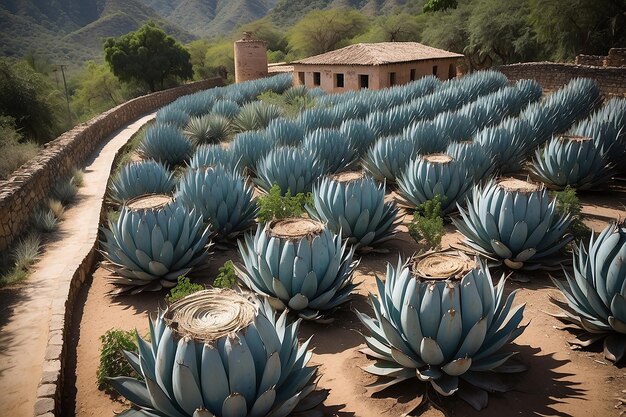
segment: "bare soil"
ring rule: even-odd
[[[546,313],[558,311],[547,298],[560,295],[546,274],[518,274],[515,278],[529,279],[529,283],[509,280],[507,290],[518,290],[516,303],[526,303],[525,322],[531,323],[510,348],[518,353],[517,358],[529,366],[529,371],[519,375],[515,390],[502,395],[490,394],[489,407],[479,413],[457,398],[435,398],[450,416],[563,416],[592,417],[617,416],[626,409],[619,406],[618,397],[625,397],[621,390],[626,390],[626,369],[607,362],[599,349],[588,351],[571,351],[567,341],[572,335],[564,330],[557,330],[561,323]],[[406,227],[402,226],[398,238],[389,245],[389,254],[370,253],[362,257],[354,279],[361,283],[351,304],[335,314],[335,322],[325,325],[305,322],[301,326],[300,337],[304,340],[312,335],[314,351],[312,362],[320,365],[319,388],[331,390],[322,411],[329,416],[400,416],[415,406],[416,381],[374,398],[367,394],[365,386],[376,378],[360,369],[372,361],[358,350],[365,346],[361,334],[364,330],[352,310],[373,314],[365,296],[370,292],[376,293],[374,275],[384,276],[387,262],[397,262],[398,255],[409,256],[419,248],[409,236]],[[108,272],[100,267],[85,285],[74,311],[75,325],[72,331],[74,345],[70,347],[70,357],[76,358],[65,371],[66,378],[63,415],[90,416],[110,416],[127,408],[128,404],[113,398],[97,389],[95,378],[99,357],[99,337],[111,328],[137,329],[141,335],[147,333],[147,317],[165,306],[164,292],[142,294],[135,296],[112,296],[107,293],[114,289],[107,279]],[[620,186],[608,193],[584,194],[582,198],[588,225],[598,231],[611,219],[625,218],[626,191]],[[217,269],[228,259],[238,260],[237,250],[217,252],[210,257],[210,268],[196,281],[209,285],[217,274]],[[458,242],[461,236],[448,224],[443,246]],[[446,415],[431,406],[421,415],[428,416]],[[405,216],[405,225],[410,217]]]

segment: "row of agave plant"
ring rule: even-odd
[[[307,208],[311,220],[292,219],[259,225],[238,244],[243,263],[237,270],[243,286],[270,300],[273,307],[295,311],[302,319],[323,320],[348,300],[354,288],[355,249],[381,244],[390,238],[398,221],[396,204],[384,202],[385,185],[368,176],[324,177],[331,165],[338,171],[353,167],[354,159],[344,157],[335,141],[335,154],[318,152],[337,132],[321,129],[307,133],[296,121],[275,121],[265,131],[240,133],[230,145],[238,160],[221,156],[207,157],[186,172],[177,184],[165,166],[151,160],[130,165],[139,172],[150,165],[149,181],[167,188],[127,192],[138,185],[137,174],[125,173],[127,181],[113,181],[111,188],[125,199],[147,192],[170,192],[175,188],[176,201],[159,208],[123,207],[119,220],[111,224],[102,247],[116,274],[115,282],[129,291],[153,290],[173,285],[176,277],[201,264],[207,255],[211,230],[224,239],[231,239],[253,226],[256,214],[251,187],[239,169],[248,167],[262,189],[283,179],[281,190],[314,189],[313,205]],[[403,262],[389,267],[385,281],[378,280],[378,297],[370,297],[375,316],[358,315],[370,334],[366,339],[369,354],[378,361],[366,370],[392,379],[392,383],[381,383],[379,389],[417,376],[443,395],[457,394],[479,410],[487,405],[487,392],[503,391],[509,386],[490,376],[490,372],[509,373],[524,369],[500,349],[521,334],[523,306],[512,307],[514,295],[503,298],[504,278],[495,288],[484,263],[465,259],[463,268],[435,276],[424,273],[423,262],[440,262],[428,257],[416,260],[413,269]],[[139,341],[140,351],[127,357],[144,380],[120,380],[117,389],[148,415],[238,416],[257,415],[285,415],[294,410],[304,410],[318,401],[306,400],[314,388],[305,345],[297,348],[297,323],[287,326],[285,314],[277,321],[266,305],[255,309],[255,326],[241,326],[235,335],[222,334],[213,341],[191,339],[158,319],[151,332],[151,343]],[[554,254],[572,239],[565,231],[571,219],[559,215],[544,186],[511,180],[477,183],[484,176],[476,174],[473,190],[452,196],[450,206],[461,209],[461,218],[453,220],[470,246],[485,257],[514,269],[552,267]],[[626,348],[626,267],[626,227],[614,225],[607,228],[589,248],[575,250],[576,273],[561,287],[568,301],[563,318],[577,323],[595,336],[578,340],[582,345],[605,337],[606,357],[619,361]],[[476,144],[452,143],[447,155],[422,156],[418,159],[444,167],[464,158],[479,158]],[[447,199],[454,183],[467,178],[469,170],[443,170],[436,181],[414,181]],[[566,129],[585,112],[553,125],[536,115],[526,117],[533,129],[555,133]],[[589,119],[619,125],[626,117],[606,117],[606,106],[624,108],[610,102]],[[545,106],[568,108],[571,100],[589,92],[562,94],[560,105],[544,99]],[[270,144],[265,156],[254,162],[253,154],[257,141]],[[301,142],[300,146],[274,149],[276,141]],[[434,169],[422,166],[420,175],[427,179]],[[463,148],[474,149],[474,156],[461,156]],[[456,205],[469,196],[466,210]],[[245,147],[241,138],[250,138]],[[484,173],[494,169],[489,163]]]

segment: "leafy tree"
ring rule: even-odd
[[[339,8],[341,9],[317,10],[309,12],[290,29],[288,34],[289,46],[303,56],[309,56],[324,53],[338,48],[348,43],[350,39],[364,32],[368,29],[367,18],[356,10],[347,8]]]
[[[234,82],[234,54],[233,43],[229,40],[221,40],[210,45],[205,54],[205,66],[203,70],[210,76],[219,76],[230,82]]]
[[[137,81],[145,83],[151,91],[156,91],[157,86],[162,89],[167,81],[172,81],[177,78],[183,79],[190,79],[193,75],[189,52],[171,37],[153,23],[147,23],[134,32],[130,32],[117,38],[108,38],[104,45],[105,59],[110,66],[114,75],[122,81]]]
[[[553,59],[572,59],[578,54],[588,54],[605,55],[610,47],[623,47],[626,43],[626,3],[622,0],[561,0],[557,2],[549,0],[530,0],[530,19],[538,40]]]
[[[527,0],[510,0],[506,1],[496,0],[477,0],[472,3],[471,14],[467,23],[469,37],[466,49],[480,55],[489,56],[500,63],[507,63],[523,61],[532,58],[537,46],[532,29],[525,19],[530,12]]]
[[[47,78],[33,70],[28,63],[14,61],[4,58],[0,58],[0,115],[10,117],[15,124],[15,128],[27,139],[33,140],[39,143],[44,143],[55,137],[65,127],[61,121],[63,112],[65,108],[64,99],[61,93],[53,87],[52,83]]]
[[[457,8],[458,4],[457,0],[427,0],[422,8],[424,13],[430,12],[445,11],[449,9],[453,9]]]
[[[76,85],[72,99],[72,108],[80,120],[85,120],[93,116],[120,104],[128,99],[139,95],[145,93],[145,89],[140,88],[131,84],[124,83],[114,76],[109,67],[105,64],[99,64],[93,61],[87,61],[82,70],[72,82]]]
[[[208,49],[212,44],[205,39],[198,39],[185,45],[185,47],[190,54],[190,61],[192,65],[193,77],[196,80],[206,79],[212,77],[208,69],[208,64],[206,60],[206,53]]]
[[[263,18],[249,23],[240,27],[236,31],[237,39],[241,38],[244,32],[248,32],[252,33],[253,37],[257,39],[264,40],[267,44],[268,51],[281,51],[286,54],[288,50],[288,43],[285,34],[279,29],[267,18]]]

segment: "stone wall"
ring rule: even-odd
[[[577,55],[577,56],[575,60],[575,64],[579,65],[596,66],[603,66],[606,56],[596,55],[584,55],[580,54],[582,55]]]
[[[614,97],[626,97],[626,69],[617,67],[604,67],[581,65],[562,63],[540,62],[526,63],[506,65],[496,68],[504,73],[512,82],[521,79],[534,79],[543,87],[545,91],[553,91],[560,88],[574,78],[579,77],[590,78],[595,80],[605,98]]]
[[[603,67],[622,67],[626,66],[626,48],[611,48],[607,56],[589,55],[578,55],[576,58],[575,63],[579,65],[587,65]]]
[[[142,115],[153,111],[171,102],[178,97],[224,84],[220,78],[215,78],[196,82],[135,98],[99,115],[87,122],[77,126],[45,145],[44,149],[34,158],[25,163],[7,181],[0,181],[0,251],[6,249],[28,224],[32,211],[49,193],[58,180],[68,175],[74,166],[78,166],[100,145],[101,141],[126,124]]]

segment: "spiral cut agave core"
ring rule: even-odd
[[[562,190],[567,186],[582,190],[594,189],[605,184],[613,173],[613,168],[609,160],[609,154],[607,150],[596,145],[591,137],[572,135],[561,135],[551,139],[543,149],[536,151],[535,158],[531,167],[531,172],[549,188],[558,190]]]
[[[109,223],[109,228],[102,228],[106,240],[100,241],[103,255],[111,263],[111,270],[115,274],[112,278],[113,283],[119,286],[118,293],[129,292],[154,291],[176,285],[178,276],[187,274],[207,257],[208,241],[210,233],[209,228],[203,225],[202,217],[197,212],[172,201],[172,196],[150,195],[131,200],[122,209],[117,221]]]
[[[562,309],[562,313],[554,315],[567,323],[573,323],[582,329],[584,334],[569,342],[576,347],[585,347],[602,340],[604,341],[604,354],[607,359],[617,362],[626,358],[626,223],[613,223],[604,229],[596,238],[592,237],[587,248],[582,245],[575,248],[573,255],[573,275],[565,269],[566,283],[553,279],[565,298],[566,303],[553,299],[554,303]]]
[[[314,407],[325,398],[324,392],[315,392],[314,378],[318,368],[306,366],[311,356],[307,341],[300,346],[297,337],[299,321],[287,325],[285,313],[277,319],[270,307],[231,290],[209,289],[192,294],[172,304],[153,321],[149,320],[151,341],[145,341],[137,335],[138,352],[125,352],[125,357],[141,378],[119,377],[109,379],[110,384],[140,410],[130,410],[122,414],[127,416],[198,417],[279,417]]]
[[[175,196],[177,201],[201,213],[204,221],[210,223],[212,230],[216,232],[219,239],[228,239],[233,238],[253,225],[258,210],[256,202],[253,198],[253,190],[238,173],[226,169],[220,165],[195,169],[188,169],[179,183]]]
[[[444,215],[456,210],[456,202],[462,202],[472,184],[473,177],[468,171],[463,160],[456,160],[446,154],[431,154],[421,156],[410,162],[406,169],[397,180],[399,201],[403,207],[415,208],[439,195],[441,203],[441,210]]]
[[[502,348],[520,335],[526,327],[521,325],[525,304],[513,306],[515,290],[508,297],[504,296],[505,277],[494,287],[488,269],[479,261],[472,260],[458,252],[432,252],[415,259],[411,268],[400,260],[396,267],[388,263],[385,282],[377,277],[378,296],[369,296],[376,317],[370,317],[357,311],[357,315],[370,334],[364,338],[368,347],[363,352],[376,359],[375,363],[365,368],[366,372],[393,379],[371,388],[379,391],[397,383],[416,377],[421,381],[427,382],[441,395],[448,396],[456,393],[478,410],[487,406],[487,392],[504,392],[511,387],[502,381],[497,374],[523,371],[525,366],[508,361],[516,352],[500,352]]]
[[[243,268],[237,268],[238,275],[246,286],[261,296],[268,296],[278,309],[288,307],[304,319],[315,320],[323,320],[338,306],[349,300],[352,291],[356,286],[352,281],[352,275],[359,261],[353,261],[354,248],[347,250],[346,245],[342,245],[341,235],[333,233],[322,224],[313,220],[301,218],[288,218],[258,226],[255,235],[247,234],[244,240],[239,240],[239,249],[243,262]]]
[[[455,227],[465,236],[465,243],[480,254],[494,260],[502,261],[508,267],[514,269],[559,269],[562,259],[554,255],[573,239],[566,231],[571,221],[570,215],[559,215],[556,210],[556,203],[549,195],[547,189],[541,185],[511,178],[503,178],[497,182],[491,181],[483,186],[475,186],[472,192],[472,198],[467,200],[467,211],[458,206],[462,218],[452,218]]]
[[[325,178],[313,188],[313,205],[305,207],[310,217],[327,224],[330,229],[337,233],[341,232],[343,239],[360,249],[376,246],[392,238],[395,234],[395,226],[399,225],[398,208],[392,203],[385,203],[385,185],[379,183],[368,177],[364,177],[361,173],[349,172]]]

